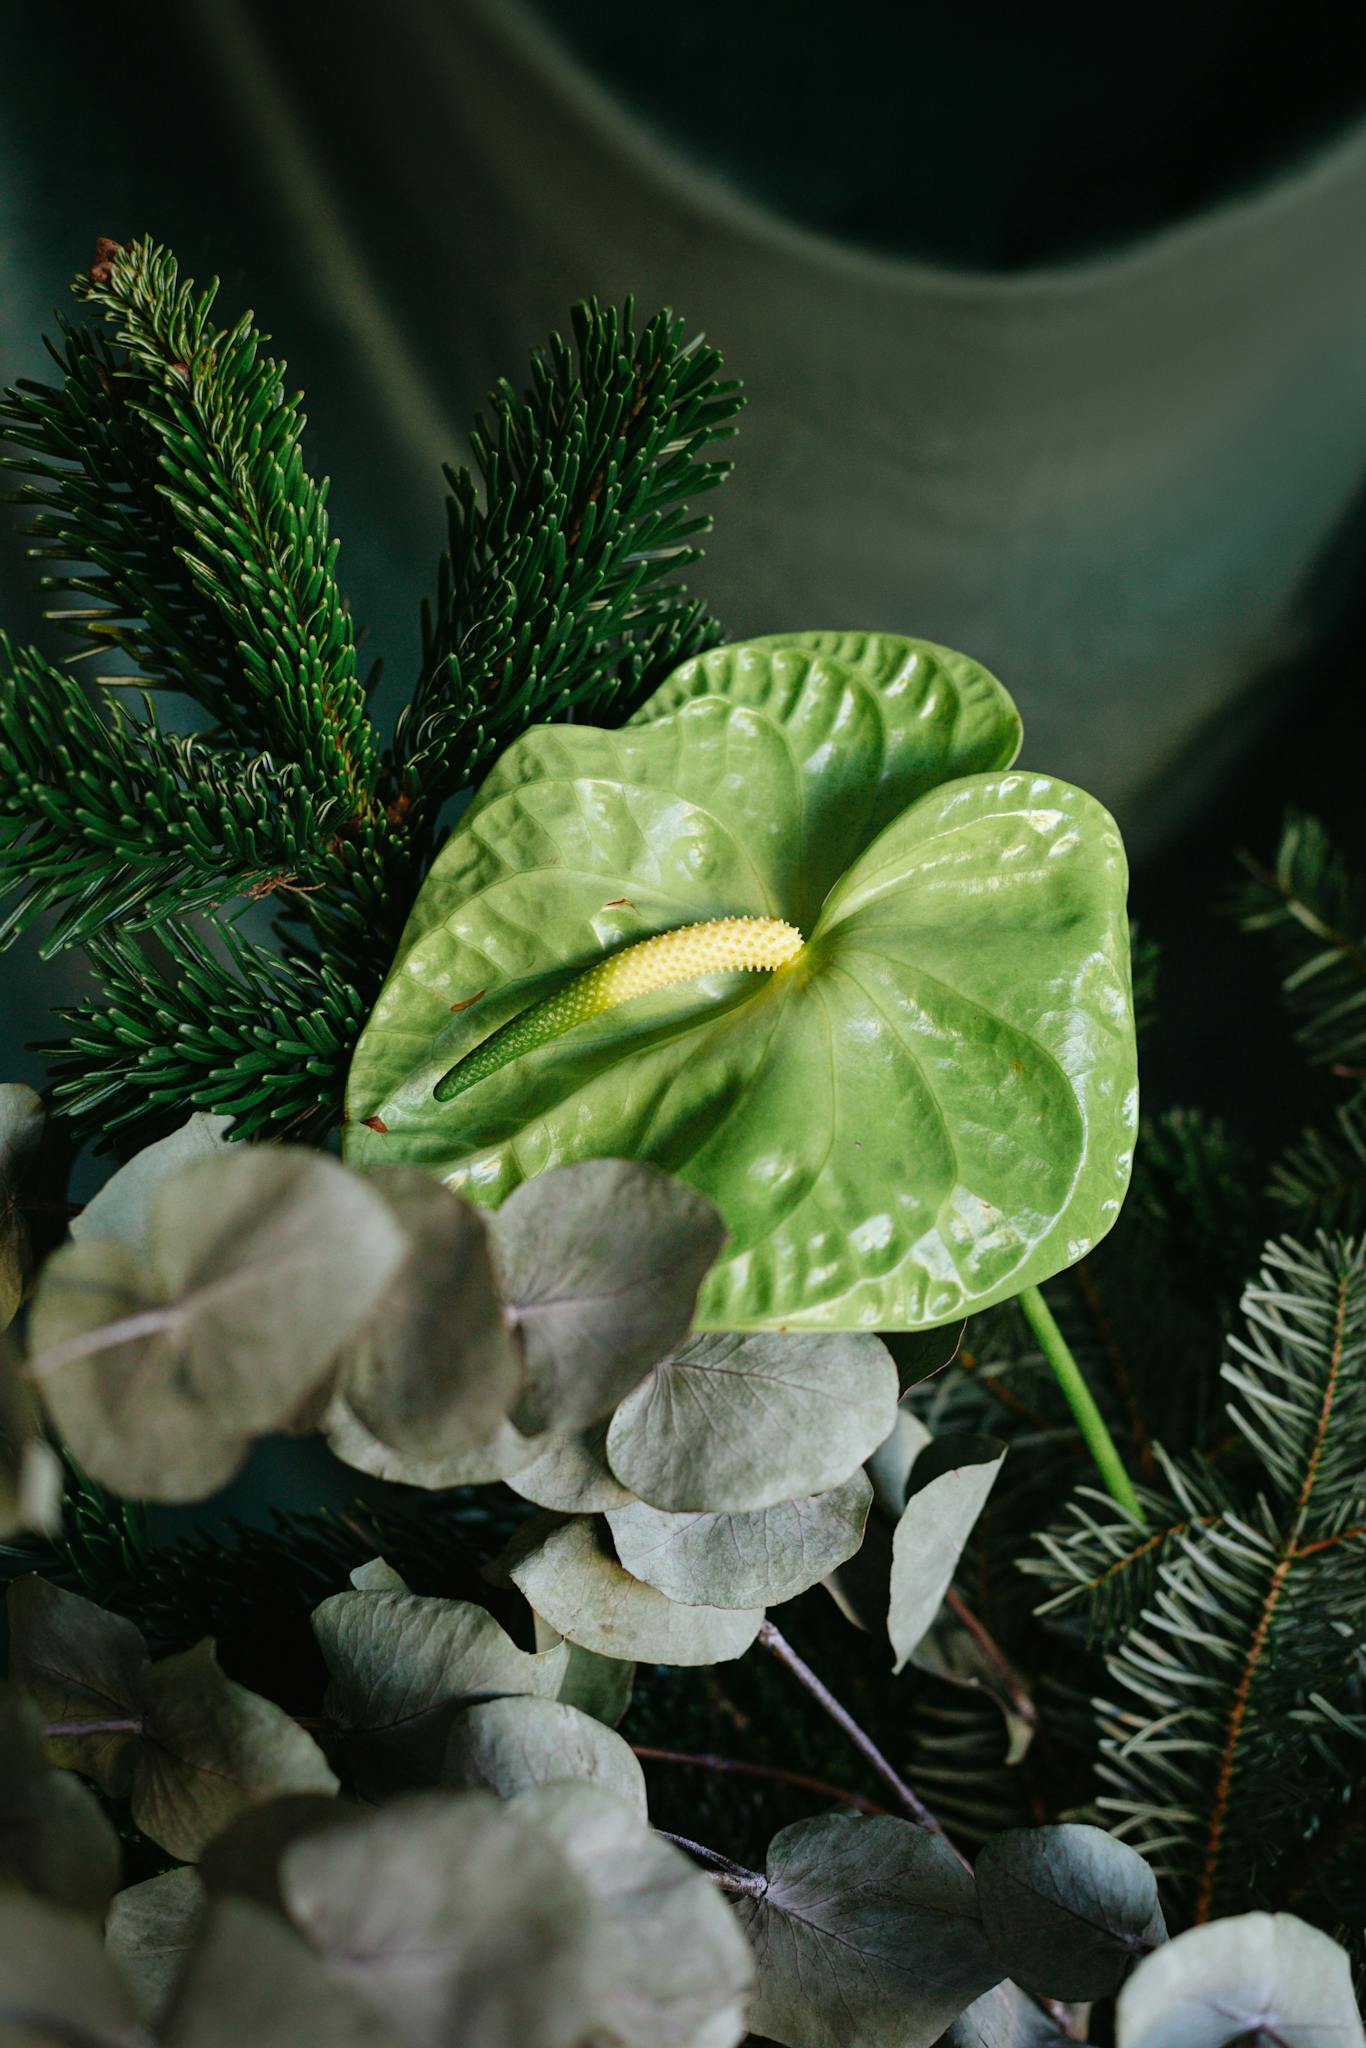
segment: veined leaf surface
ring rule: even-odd
[[[573,725],[535,729],[507,750],[433,867],[352,1066],[346,1152],[355,1163],[416,1161],[490,1206],[545,1168],[592,1156],[641,1158],[693,1185],[717,1203],[731,1236],[699,1299],[698,1328],[923,1328],[1008,1297],[1076,1260],[1110,1227],[1127,1185],[1137,1107],[1122,845],[1113,820],[1085,793],[1041,775],[1011,770],[1019,721],[1001,686],[962,656],[881,635],[818,635],[716,650],[677,670],[634,724],[613,733]],[[805,935],[799,957],[772,974],[720,973],[636,997],[529,1051],[443,1104],[435,1083],[498,1027],[622,946],[688,924],[740,916],[786,919]]]

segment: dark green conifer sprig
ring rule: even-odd
[[[1312,1912],[1331,1925],[1344,1916],[1343,1899],[1366,1892],[1366,1824],[1351,1841],[1326,1832],[1366,1767],[1362,1720],[1366,1675],[1360,1620],[1366,1598],[1366,1246],[1326,1236],[1310,1251],[1286,1241],[1266,1247],[1262,1274],[1244,1296],[1245,1327],[1224,1370],[1230,1429],[1248,1452],[1247,1462],[1162,1462],[1169,1490],[1148,1497],[1149,1527],[1141,1532],[1092,1501],[1075,1502],[1069,1524],[1049,1538],[1036,1569],[1053,1588],[1052,1609],[1081,1605],[1109,1647],[1110,1688],[1100,1715],[1105,1806],[1164,1874],[1196,1920],[1256,1901]],[[1320,1885],[1331,1862],[1332,1888]]]
[[[297,765],[266,757],[228,759],[206,741],[163,731],[149,702],[144,720],[135,720],[118,700],[106,713],[30,649],[15,649],[0,633],[0,657],[15,690],[15,715],[0,722],[0,822],[7,830],[0,888],[14,893],[0,922],[0,943],[51,913],[44,952],[86,940],[112,923],[133,930],[268,889],[272,875],[291,873],[304,885],[325,870],[318,851],[327,841],[322,817]]]
[[[493,391],[471,437],[477,472],[447,469],[449,545],[441,560],[436,604],[424,613],[423,666],[413,701],[398,723],[396,769],[403,798],[425,815],[488,766],[495,751],[534,718],[622,716],[666,668],[717,637],[708,616],[679,586],[679,573],[700,558],[693,540],[711,521],[688,510],[691,499],[722,481],[730,465],[706,454],[710,442],[729,433],[741,403],[738,385],[718,381],[720,354],[697,341],[685,342],[682,323],[661,312],[636,337],[630,301],[620,314],[593,301],[575,308],[573,349],[557,336],[532,358],[532,387],[523,395],[504,379]]]
[[[704,524],[686,501],[726,472],[703,452],[739,409],[737,388],[718,381],[719,358],[661,313],[636,338],[630,316],[591,303],[575,312],[576,350],[553,338],[525,401],[501,384],[474,436],[479,486],[465,470],[452,477],[451,535],[416,695],[388,748],[371,720],[326,514],[326,490],[302,466],[303,414],[248,315],[226,330],[214,324],[215,285],[201,292],[153,241],[102,244],[78,291],[100,323],[63,328],[56,384],[24,383],[0,405],[0,427],[57,623],[112,669],[97,694],[32,651],[0,647],[0,944],[42,919],[48,948],[87,944],[105,993],[65,1014],[72,1036],[55,1049],[58,1103],[112,1130],[194,1106],[237,1116],[241,1132],[267,1128],[315,1136],[336,1120],[346,1065],[430,856],[441,805],[528,723],[576,714],[620,718],[672,660],[716,636],[677,579]],[[192,920],[225,915],[270,898],[279,947],[213,942]],[[190,740],[150,709],[149,690],[190,698],[213,722]]]
[[[1366,896],[1360,876],[1333,845],[1319,820],[1291,811],[1286,816],[1274,864],[1269,868],[1247,855],[1243,860],[1251,878],[1239,900],[1240,919],[1246,929],[1269,931],[1277,941],[1285,967],[1284,989],[1287,1002],[1298,1023],[1298,1039],[1314,1063],[1349,1070],[1366,1069]]]

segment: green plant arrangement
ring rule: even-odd
[[[297,408],[249,319],[225,330],[164,250],[102,243],[51,384],[11,393],[3,418],[60,622],[109,665],[101,680],[7,646],[0,674],[0,880],[7,930],[87,950],[97,993],[68,1019],[46,1092],[0,1087],[0,1569],[8,1582],[9,1680],[0,1690],[0,2038],[101,2048],[438,2048],[993,2047],[998,2043],[1362,2042],[1354,1988],[1366,1918],[1366,1423],[1361,890],[1317,826],[1292,818],[1273,866],[1251,863],[1241,916],[1280,941],[1301,1046],[1340,1095],[1285,1159],[1262,1168],[1198,1110],[1138,1113],[1124,849],[1093,799],[1017,763],[1019,720],[1002,686],[966,656],[882,633],[790,633],[730,646],[681,584],[739,396],[677,321],[588,308],[476,425],[410,703],[381,738]],[[352,1508],[182,1530],[165,1509],[212,1499],[268,1436],[321,1437],[355,1477]],[[120,1163],[62,1233],[53,1224],[67,1134],[113,1140]],[[1134,952],[1140,1032],[1152,1005],[1153,949]],[[273,932],[241,937],[235,912],[265,903]]]

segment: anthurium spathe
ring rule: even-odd
[[[1032,1286],[1082,1256],[1114,1221],[1127,1184],[1137,1109],[1122,840],[1110,816],[1080,789],[1013,766],[1021,727],[1006,691],[972,661],[929,644],[884,635],[819,633],[772,638],[708,652],[679,668],[626,728],[538,727],[510,746],[433,865],[353,1062],[346,1155],[355,1163],[421,1162],[473,1200],[494,1206],[530,1175],[591,1155],[641,1158],[697,1187],[718,1205],[731,1236],[701,1293],[701,1328],[917,1328],[957,1317]]]

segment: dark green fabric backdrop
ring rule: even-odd
[[[538,16],[503,0],[151,1],[120,11],[78,0],[63,8],[6,12],[0,160],[0,379],[41,368],[40,332],[98,233],[156,232],[196,274],[221,273],[227,308],[254,305],[309,394],[312,463],[334,476],[333,513],[354,606],[397,683],[416,661],[416,612],[441,536],[439,461],[454,456],[479,393],[586,290],[670,300],[725,348],[752,401],[704,587],[735,634],[781,626],[875,624],[957,642],[995,666],[1023,704],[1031,762],[1087,783],[1116,808],[1142,864],[1139,898],[1204,987],[1163,1059],[1214,1073],[1214,1093],[1246,1089],[1252,1058],[1230,1022],[1225,934],[1207,908],[1233,839],[1271,834],[1282,793],[1321,803],[1354,824],[1366,431],[1366,17],[1335,8],[1257,4],[1116,11],[1078,9],[748,6],[693,0],[670,16],[618,0],[544,0]],[[67,961],[40,971],[32,945],[0,958],[0,1040],[8,1073],[37,1073],[19,1049],[78,975]],[[39,630],[18,547],[0,551],[0,619],[18,633]]]

